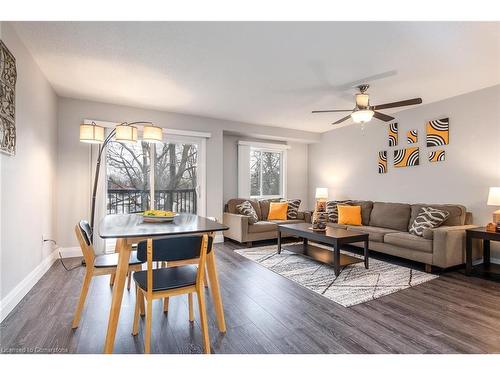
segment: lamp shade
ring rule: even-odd
[[[500,187],[490,187],[489,189],[489,193],[488,198],[487,205],[494,206],[500,206]]]
[[[104,128],[95,124],[80,124],[80,141],[87,143],[96,143],[100,144],[104,142]]]
[[[316,188],[315,198],[318,199],[327,199],[328,197],[328,188]]]
[[[135,143],[137,140],[137,129],[135,126],[125,125],[117,125],[115,128],[116,131],[115,135],[115,139],[117,142],[126,143]]]
[[[162,128],[152,125],[145,125],[143,129],[143,141],[150,143],[161,143],[163,140],[163,135]]]
[[[358,110],[351,113],[351,117],[355,123],[362,123],[369,122],[372,118],[374,114],[374,110],[365,109],[363,110]]]

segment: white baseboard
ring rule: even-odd
[[[223,234],[216,234],[214,241],[214,243],[222,243],[224,242],[224,238]]]
[[[59,249],[56,249],[48,256],[31,272],[10,292],[0,301],[0,322],[4,320],[8,315],[22,299],[33,287],[49,269],[57,258]]]

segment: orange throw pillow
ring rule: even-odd
[[[269,214],[267,219],[270,220],[287,220],[288,202],[270,202]]]
[[[361,214],[361,206],[338,205],[338,224],[359,226],[362,225]]]

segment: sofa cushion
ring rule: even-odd
[[[384,237],[386,234],[395,233],[399,233],[396,230],[379,227],[365,226],[354,226],[348,225],[347,228],[350,231],[363,233],[367,233],[369,236],[369,240],[372,241],[378,242],[382,242],[384,241]]]
[[[404,232],[407,232],[410,218],[411,208],[410,204],[398,203],[374,202],[370,217],[370,226],[380,227],[393,229]]]
[[[301,203],[301,199],[290,199],[286,200],[280,200],[283,202],[288,202],[287,219],[291,219],[293,220],[298,218],[298,211]]]
[[[235,207],[237,208],[239,214],[243,215],[248,216],[248,221],[251,225],[252,224],[256,223],[259,219],[255,210],[252,205],[249,201],[245,201]]]
[[[338,223],[327,222],[326,225],[328,227],[340,229],[347,229],[347,225],[338,224]]]
[[[248,225],[248,232],[251,233],[259,233],[272,231],[276,231],[277,229],[277,224],[273,222],[267,221],[258,221],[257,223]]]
[[[396,233],[389,233],[384,236],[384,243],[385,243],[401,247],[420,251],[429,253],[433,253],[433,241],[425,238],[413,235],[406,232],[398,232]]]
[[[368,226],[369,225],[371,212],[373,208],[373,203],[372,201],[368,201],[354,200],[353,202],[352,200],[352,205],[361,206],[362,225]]]
[[[227,209],[229,213],[238,214],[240,213],[236,207],[236,206],[247,200],[251,203],[258,216],[259,220],[262,220],[261,210],[260,207],[259,202],[258,202],[254,200],[241,198],[233,198],[235,199],[230,199],[227,203]]]
[[[259,200],[258,203],[260,207],[260,210],[261,214],[260,219],[265,221],[268,217],[270,205],[271,202],[278,202],[282,199],[277,198],[275,199],[267,199]]]
[[[410,225],[409,233],[415,235],[422,237],[424,233],[424,229],[430,229],[439,227],[446,219],[449,215],[448,211],[438,209],[430,207],[422,207],[420,213]]]
[[[449,212],[448,218],[441,225],[447,226],[451,226],[464,225],[465,223],[467,214],[465,206],[454,204],[411,204],[411,215],[408,227],[408,230],[420,212],[422,207],[429,207]]]
[[[362,225],[361,212],[361,206],[341,205],[337,205],[338,215],[338,224],[355,225],[357,226]]]
[[[328,216],[328,221],[333,223],[337,223],[338,221],[338,209],[337,205],[339,204],[344,205],[350,205],[352,201],[350,200],[345,200],[341,201],[327,201],[326,204],[326,212]]]

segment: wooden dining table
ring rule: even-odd
[[[99,236],[104,239],[116,239],[116,252],[118,252],[118,263],[113,286],[112,299],[109,316],[107,332],[104,348],[104,353],[112,353],[118,324],[125,283],[128,272],[128,264],[132,245],[149,238],[157,238],[182,235],[212,233],[229,229],[228,227],[213,220],[192,214],[181,214],[175,218],[173,222],[163,223],[144,223],[142,216],[138,214],[119,214],[117,215],[106,215],[99,224]],[[207,267],[209,283],[218,325],[219,332],[226,332],[226,328],[223,307],[216,266],[215,251],[213,248],[207,255]]]

